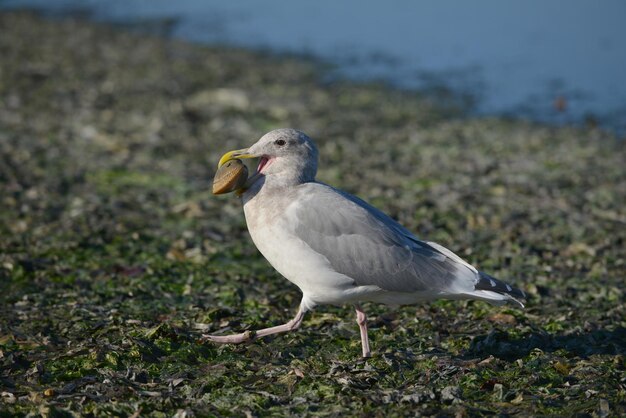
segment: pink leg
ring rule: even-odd
[[[220,344],[237,344],[253,340],[257,338],[279,333],[292,331],[298,328],[301,324],[306,311],[300,306],[299,310],[294,318],[288,322],[282,325],[266,328],[256,331],[248,331],[238,334],[222,336],[214,335],[202,335],[202,339],[205,340]]]
[[[362,356],[365,358],[371,357],[371,353],[369,344],[366,313],[364,313],[362,309],[359,305],[355,305],[357,316],[357,322],[359,326],[360,330],[362,346]]]

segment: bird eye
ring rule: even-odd
[[[279,146],[284,146],[286,143],[286,141],[281,139],[277,140],[274,143]]]

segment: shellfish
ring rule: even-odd
[[[248,170],[241,160],[237,159],[233,159],[226,162],[218,168],[214,177],[212,191],[216,195],[232,192],[242,188],[248,179]]]

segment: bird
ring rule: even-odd
[[[319,153],[314,141],[301,131],[289,128],[271,130],[248,148],[226,152],[219,160],[218,168],[234,159],[259,158],[256,171],[237,192],[242,200],[248,231],[256,247],[274,269],[300,289],[302,297],[296,316],[282,325],[230,335],[202,335],[203,340],[219,344],[237,344],[274,334],[296,330],[301,326],[305,314],[319,305],[352,305],[356,312],[356,319],[360,332],[363,358],[371,357],[366,314],[361,306],[364,301],[395,306],[420,303],[437,299],[475,299],[498,305],[510,303],[523,309],[524,292],[477,269],[448,249],[434,242],[421,240],[391,217],[357,197],[316,180]]]

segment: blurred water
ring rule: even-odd
[[[240,0],[231,2],[211,0],[10,0],[0,2],[0,8],[30,7],[54,14],[83,13],[97,20],[130,23],[143,22],[146,26],[167,29],[170,35],[204,43],[214,43],[268,49],[281,52],[312,54],[336,64],[340,74],[357,79],[382,79],[402,88],[418,88],[445,94],[451,91],[472,105],[472,112],[487,114],[507,114],[556,123],[580,123],[591,120],[626,133],[626,0],[527,0],[421,1],[399,0],[391,1],[355,0],[332,1]]]

